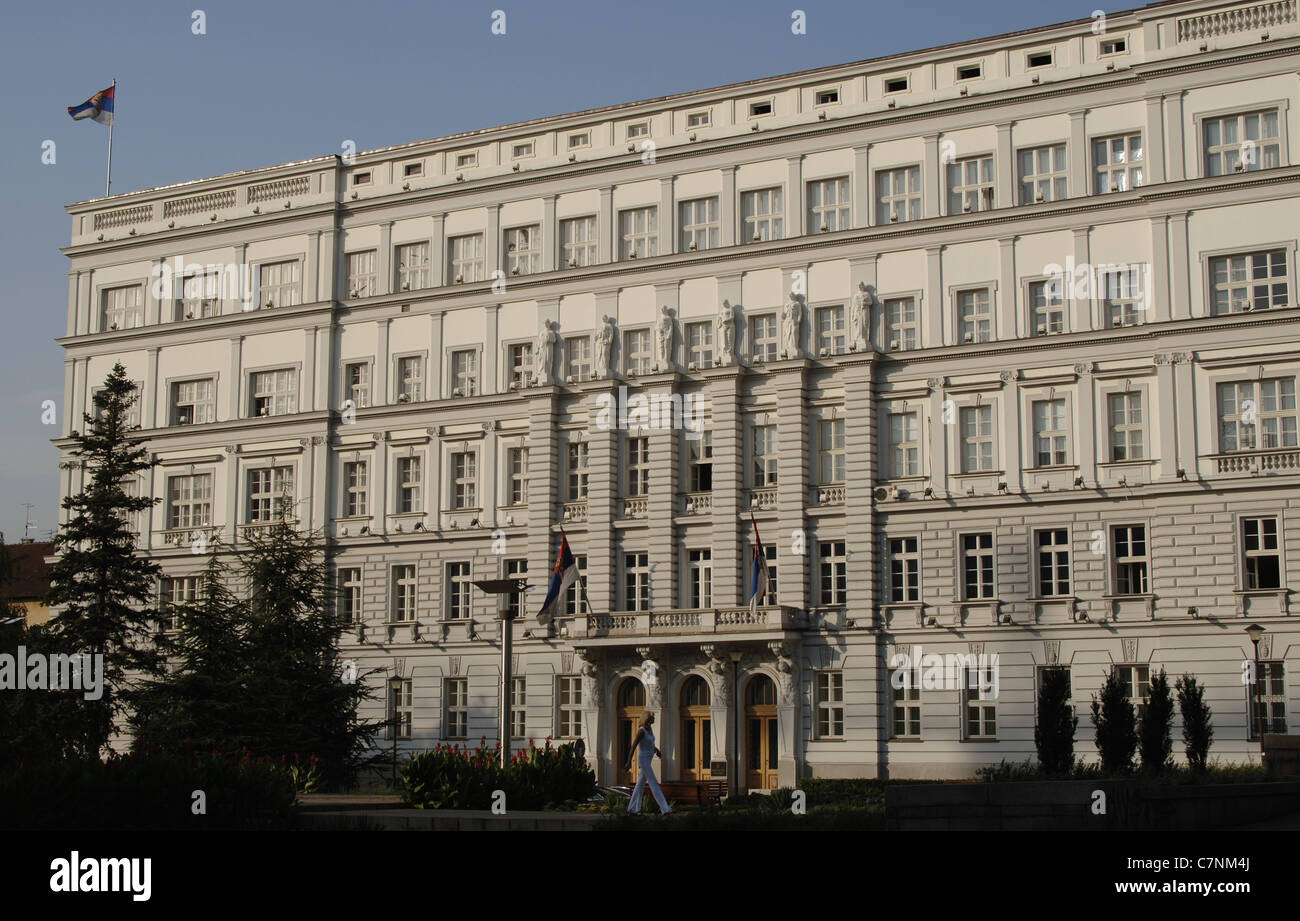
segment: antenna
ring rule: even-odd
[[[31,529],[37,524],[31,517],[31,511],[35,506],[31,503],[21,503],[25,510],[24,542],[30,542],[31,539],[30,534]]]

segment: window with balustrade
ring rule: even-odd
[[[845,446],[845,421],[841,419],[824,419],[818,421],[817,426],[819,474],[819,485],[841,484],[845,482],[846,457]]]
[[[1272,378],[1246,381],[1222,382],[1217,385],[1219,424],[1219,453],[1292,448],[1298,447],[1295,378]]]
[[[712,491],[713,454],[712,431],[699,432],[699,437],[695,438],[688,437],[684,438],[687,457],[689,491],[693,493]]]
[[[179,529],[211,525],[212,519],[213,473],[198,473],[187,475],[176,475],[167,477],[167,529]]]
[[[754,488],[762,488],[777,485],[779,460],[779,447],[777,439],[777,429],[775,425],[757,424],[751,427],[750,450],[750,485]]]
[[[624,448],[626,467],[626,491],[625,496],[629,498],[646,496],[649,492],[650,478],[650,439],[645,436],[629,436],[625,438]]]
[[[1201,123],[1206,177],[1280,167],[1281,163],[1280,119],[1278,109],[1205,118]]]

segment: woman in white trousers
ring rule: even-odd
[[[647,712],[643,717],[630,751],[626,769],[630,771],[633,752],[636,753],[638,761],[638,779],[628,806],[629,813],[640,813],[644,788],[648,784],[662,815],[672,812],[654,775],[652,761],[655,756],[663,756],[655,744],[655,739],[651,727],[654,721],[653,714]]]

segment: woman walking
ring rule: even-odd
[[[654,722],[654,715],[648,712],[642,718],[641,725],[632,744],[626,769],[630,771],[633,752],[638,756],[638,779],[628,806],[628,812],[639,814],[641,810],[643,790],[648,783],[662,814],[672,813],[653,772],[652,760],[656,756],[663,757],[660,751],[655,745],[655,739],[651,727]]]

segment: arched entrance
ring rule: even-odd
[[[631,747],[645,710],[646,699],[644,686],[638,679],[629,677],[622,681],[617,691],[615,720],[616,728],[616,783],[621,784],[634,784],[637,778],[637,767],[634,759],[630,771],[627,764],[631,758]]]
[[[773,681],[765,675],[758,675],[749,681],[745,696],[746,751],[746,789],[776,789],[778,781],[777,759],[778,743],[776,693]]]
[[[681,781],[695,781],[709,779],[711,775],[711,715],[709,686],[702,677],[692,676],[684,683],[681,696],[680,717]]]

